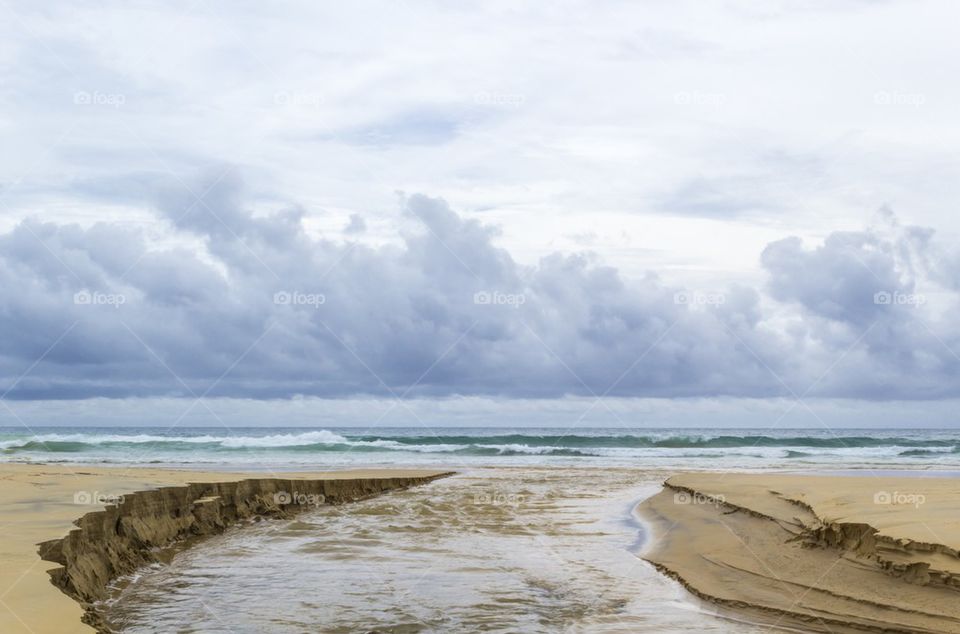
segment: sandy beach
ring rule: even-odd
[[[248,478],[265,479],[265,474],[182,471],[173,469],[76,467],[0,464],[0,525],[3,533],[0,572],[0,633],[65,634],[94,632],[92,628],[81,621],[85,611],[80,604],[52,584],[48,571],[57,567],[53,562],[42,560],[38,554],[38,543],[62,538],[75,527],[73,522],[87,513],[104,509],[107,503],[139,491],[150,491],[162,487],[177,487],[192,483],[238,482]],[[353,480],[366,481],[387,478],[427,478],[437,475],[437,471],[407,470],[397,469],[283,474],[286,479],[309,481]]]
[[[902,632],[960,632],[960,603],[956,602],[960,579],[960,524],[957,480],[941,478],[878,477],[846,477],[764,474],[701,474],[679,474],[668,479],[663,490],[640,505],[641,514],[654,526],[654,536],[644,557],[699,597],[745,615],[749,620],[814,632],[863,631]]]
[[[960,632],[960,609],[955,600],[960,581],[960,522],[956,515],[956,482],[945,478],[819,476],[815,475],[688,473],[669,476],[663,489],[642,502],[637,510],[650,529],[640,556],[690,591],[689,600],[704,603],[703,619],[719,607],[720,615],[769,627],[815,632]],[[200,536],[217,532],[232,523],[280,511],[269,502],[282,490],[325,491],[334,503],[431,480],[444,472],[404,469],[282,474],[282,479],[262,474],[188,471],[169,469],[3,465],[0,522],[4,531],[0,595],[0,632],[95,632],[85,622],[84,599],[95,600],[105,579],[142,562],[122,553],[129,544],[101,532],[124,524],[117,532],[162,545],[173,535]],[[633,470],[568,471],[561,469],[494,470],[443,484],[426,506],[415,489],[404,503],[460,514],[456,509],[465,502],[478,525],[504,521],[516,525],[498,537],[487,531],[487,540],[513,538],[552,517],[541,538],[557,539],[558,519],[571,502],[545,503],[557,493],[537,496],[538,486],[561,492],[565,478],[574,477],[588,489],[605,491],[606,505],[622,505],[651,474]],[[54,572],[67,593],[50,580],[57,564],[38,556],[38,543],[58,544],[51,552],[70,562],[71,576]],[[598,628],[623,626],[612,603],[608,614],[598,607],[590,617]],[[589,532],[562,542],[574,551],[596,537]],[[358,524],[387,520],[368,507],[355,519]],[[549,578],[562,579],[575,559],[565,558]],[[122,498],[125,517],[106,506]],[[650,591],[639,579],[630,594]],[[624,577],[634,574],[624,560]],[[585,519],[598,510],[584,507]],[[102,563],[105,552],[117,561]],[[299,513],[295,506],[284,518]],[[191,513],[179,512],[188,503]]]

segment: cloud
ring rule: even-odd
[[[344,229],[344,233],[351,234],[361,234],[366,232],[367,228],[366,222],[360,214],[351,214],[348,224]]]
[[[831,234],[820,247],[806,248],[797,237],[773,242],[762,254],[770,296],[742,284],[706,290],[667,285],[653,272],[632,280],[588,253],[552,254],[525,266],[496,244],[497,228],[459,215],[443,200],[416,194],[401,198],[401,213],[408,221],[399,242],[378,247],[309,236],[298,210],[250,211],[242,179],[209,174],[187,184],[171,179],[153,193],[156,213],[179,238],[160,246],[139,226],[106,221],[86,227],[27,219],[0,237],[1,328],[14,335],[0,339],[0,365],[9,399],[208,395],[253,398],[388,396],[405,393],[419,398],[470,395],[521,398],[591,397],[789,396],[809,390],[818,396],[900,398],[956,396],[958,362],[949,349],[959,342],[952,320],[937,317],[929,304],[911,304],[931,278],[949,280],[930,231],[897,225],[893,216],[883,216],[880,228]],[[878,293],[889,293],[892,301],[875,300]],[[955,290],[946,294],[953,307]]]
[[[701,177],[682,184],[680,187],[660,199],[659,208],[666,213],[723,219],[732,217],[760,208],[764,203],[758,198],[751,199],[737,191],[727,191],[713,182]],[[737,187],[746,190],[747,186],[740,182]]]
[[[444,112],[428,110],[422,110],[402,113],[389,119],[353,128],[334,135],[323,135],[320,140],[336,140],[347,144],[385,148],[400,145],[442,145],[456,138],[463,123],[460,116]]]
[[[0,23],[0,70],[4,78],[0,133],[6,152],[0,156],[1,230],[42,209],[45,220],[84,221],[125,216],[158,172],[187,178],[205,165],[227,162],[245,166],[251,205],[271,199],[324,208],[331,223],[348,224],[350,215],[389,207],[395,189],[441,193],[466,210],[482,210],[501,225],[516,257],[529,264],[551,251],[555,237],[593,231],[599,237],[593,247],[634,276],[652,264],[651,248],[660,248],[674,275],[688,262],[717,271],[746,270],[734,253],[755,253],[775,233],[815,237],[825,232],[822,212],[839,226],[855,227],[863,211],[889,200],[910,211],[912,219],[945,232],[960,230],[960,216],[944,212],[945,202],[960,197],[960,181],[949,176],[952,159],[942,131],[951,128],[958,87],[941,79],[956,74],[958,61],[941,55],[952,45],[955,4],[937,0],[930,11],[918,12],[907,2],[849,2],[838,9],[814,3],[781,2],[760,11],[729,2],[700,8],[697,22],[680,3],[651,12],[638,5],[573,1],[562,12],[548,6],[517,9],[496,3],[454,8],[433,5],[412,11],[402,3],[374,2],[377,21],[357,7],[294,2],[267,15],[254,3],[233,3],[227,11],[203,3],[185,17],[177,7],[155,2],[132,10],[124,2],[60,3],[42,8],[23,0],[5,3],[11,18]],[[848,34],[857,33],[865,55],[851,55]],[[896,36],[906,31],[926,34],[920,43]],[[731,248],[710,245],[718,229]],[[624,229],[634,238],[628,249],[617,238]],[[550,232],[529,230],[535,216]],[[128,181],[126,172],[145,174],[140,184]],[[224,218],[227,232],[243,217]],[[590,14],[592,29],[584,31],[581,16]],[[204,221],[190,213],[183,223]],[[805,19],[823,13],[829,20]]]
[[[762,253],[762,262],[770,275],[768,288],[773,298],[787,303],[794,310],[806,340],[826,351],[842,351],[850,369],[833,377],[835,393],[872,398],[902,395],[915,398],[948,396],[957,392],[952,384],[960,366],[960,334],[953,318],[958,306],[958,295],[941,283],[951,277],[942,273],[956,261],[953,249],[935,242],[932,230],[912,226],[902,227],[889,210],[881,210],[877,225],[861,231],[834,232],[819,246],[808,250],[797,237],[771,243]]]

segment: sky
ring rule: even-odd
[[[424,2],[0,2],[0,425],[70,424],[529,425],[828,427],[953,426],[960,389],[960,268],[957,160],[960,57],[953,54],[958,7],[952,2],[878,1],[446,3]]]

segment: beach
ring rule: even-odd
[[[772,634],[776,632],[960,634],[960,231],[955,72],[960,2],[889,0],[454,2],[8,1],[0,5],[0,248],[0,634]]]
[[[651,468],[498,466],[463,470],[385,469],[288,473],[226,472],[164,468],[4,464],[0,468],[4,545],[0,573],[0,631],[33,633],[113,631],[160,632],[194,622],[196,631],[300,631],[309,626],[336,633],[377,626],[389,631],[486,631],[718,632],[807,631],[960,632],[960,609],[956,605],[960,537],[955,480],[915,474],[839,475],[709,472],[679,473]],[[156,562],[130,550],[130,534],[155,546],[177,546]],[[336,586],[342,591],[316,602],[312,588]],[[71,575],[56,572],[58,555]],[[126,510],[125,519],[111,509],[117,502]],[[84,609],[97,602],[96,619]]]
[[[641,504],[641,514],[654,525],[653,539],[645,558],[699,597],[747,615],[751,620],[813,632],[863,631],[894,632],[960,632],[960,606],[956,600],[960,582],[960,520],[956,513],[959,492],[956,479],[881,475],[865,477],[768,474],[679,474],[667,479],[664,490]]]
[[[0,632],[41,634],[94,632],[93,628],[83,623],[84,610],[78,602],[53,585],[48,571],[57,567],[54,563],[42,560],[38,554],[38,543],[62,538],[74,527],[73,522],[89,512],[101,511],[108,504],[140,491],[152,491],[162,487],[182,487],[190,483],[235,482],[250,478],[251,474],[140,468],[69,467],[54,465],[24,465],[0,464],[0,525],[3,535],[0,563]],[[357,481],[387,478],[427,478],[437,475],[437,471],[419,471],[398,469],[284,474],[284,478],[305,482],[321,480]],[[264,479],[264,474],[254,474],[253,478]]]

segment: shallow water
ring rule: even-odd
[[[643,526],[632,513],[637,501],[659,489],[660,476],[629,469],[480,469],[420,487],[338,507],[322,506],[293,520],[271,520],[231,530],[177,554],[171,562],[143,572],[112,601],[105,613],[111,625],[125,632],[297,632],[597,632],[757,632],[770,630],[721,619],[637,556],[645,538]]]

